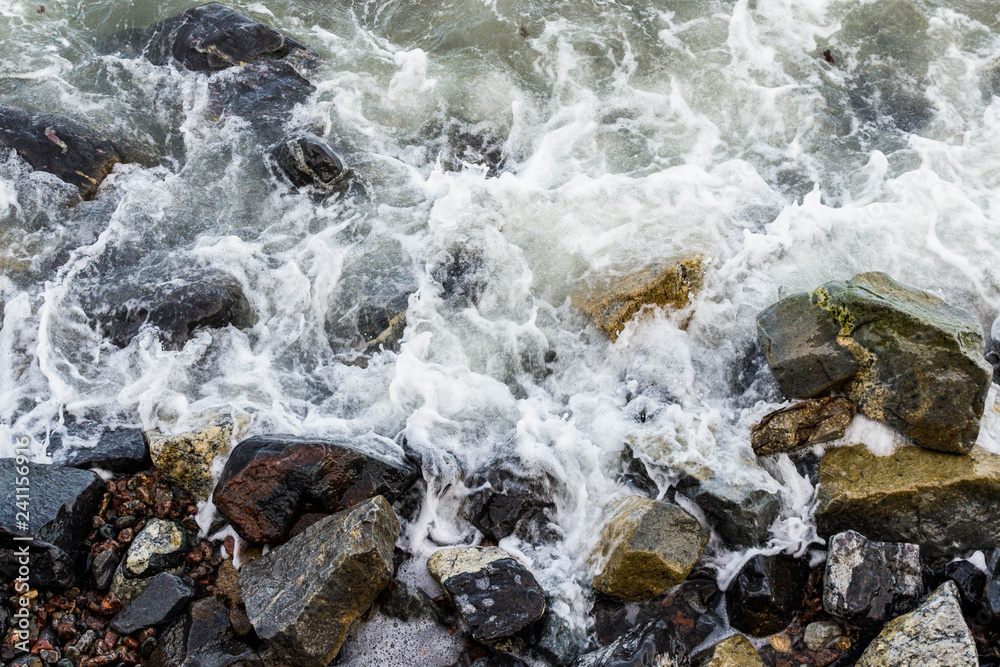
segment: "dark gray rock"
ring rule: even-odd
[[[159,643],[147,663],[148,667],[263,667],[263,663],[255,651],[245,644],[235,639],[229,612],[216,598],[206,598],[191,604],[188,615],[163,634]]]
[[[20,464],[14,459],[2,459],[0,463],[0,486],[3,490],[3,504],[0,508],[0,573],[6,581],[12,581],[18,574],[22,549],[28,548],[30,555],[30,581],[35,585],[46,587],[69,587],[74,583],[76,559],[104,491],[104,483],[95,473],[57,465]],[[29,498],[28,504],[18,507],[18,488]],[[31,536],[31,541],[14,540],[14,536]],[[29,516],[23,526],[23,513]]]
[[[542,534],[546,526],[552,522],[552,514],[555,506],[551,499],[554,481],[546,478],[516,475],[498,466],[492,466],[489,470],[472,475],[466,483],[467,487],[474,489],[464,500],[463,510],[471,523],[494,543],[511,535],[516,535],[523,539]]]
[[[583,655],[576,663],[576,667],[642,667],[663,665],[667,667],[689,667],[688,647],[678,638],[676,630],[668,619],[663,619],[650,622],[629,632],[603,648]]]
[[[91,565],[91,569],[95,582],[95,588],[100,591],[106,591],[111,585],[115,572],[119,565],[120,559],[114,549],[107,549],[96,556],[93,560]]]
[[[766,542],[770,534],[770,527],[780,512],[780,499],[776,494],[745,484],[730,483],[713,475],[700,480],[686,474],[678,484],[677,491],[695,502],[704,512],[708,521],[723,540],[730,545],[751,547]]]
[[[218,117],[226,113],[244,116],[254,119],[267,117],[275,112],[284,112],[296,105],[306,101],[315,89],[290,62],[266,60],[252,63],[214,75],[209,83],[210,109]]]
[[[96,443],[93,447],[78,447],[70,449],[63,448],[63,436],[55,432],[50,436],[49,451],[56,463],[77,468],[96,468],[116,473],[133,474],[151,468],[152,464],[142,430],[137,427],[119,427],[101,430]],[[67,429],[67,435],[81,437],[89,436],[85,427],[70,425]]]
[[[773,634],[782,630],[789,624],[802,603],[808,571],[805,562],[783,555],[771,556],[757,555],[746,562],[726,592],[726,602],[730,623],[737,630],[758,637]]]
[[[110,627],[120,634],[128,635],[148,627],[158,627],[172,620],[183,612],[189,600],[193,597],[194,591],[178,577],[168,573],[162,573],[154,578],[143,592],[126,605],[111,621]]]
[[[966,559],[958,559],[945,564],[944,573],[945,577],[955,582],[961,599],[963,608],[973,614],[980,606],[985,588],[988,581],[988,575],[976,565]]]
[[[149,520],[144,527],[134,538],[117,569],[111,583],[111,589],[124,603],[128,603],[143,591],[152,581],[155,576],[163,572],[179,573],[185,557],[191,546],[191,536],[179,525],[173,522],[153,518]]]
[[[532,649],[552,665],[559,667],[568,667],[576,661],[586,640],[585,633],[572,627],[567,620],[554,612],[548,603],[545,613],[539,622],[533,628],[530,644]]]
[[[271,150],[271,158],[278,170],[297,188],[311,186],[322,192],[332,192],[346,186],[350,172],[331,144],[324,139],[313,135],[303,135],[283,141]]]

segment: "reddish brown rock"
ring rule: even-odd
[[[842,397],[827,397],[802,402],[766,415],[761,422],[752,428],[752,446],[758,457],[780,453],[789,453],[808,446],[829,441],[841,437],[856,414],[856,405],[850,399]]]

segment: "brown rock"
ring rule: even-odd
[[[830,441],[841,437],[856,414],[856,406],[850,399],[842,397],[827,397],[818,399],[808,400],[766,415],[760,422],[752,428],[752,445],[755,453],[760,456],[782,453],[789,453],[811,445]]]

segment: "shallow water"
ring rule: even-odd
[[[754,351],[755,315],[781,296],[874,269],[933,292],[977,315],[988,332],[1000,306],[1000,117],[1000,78],[991,74],[1000,56],[1000,15],[994,2],[671,1],[643,4],[592,1],[258,2],[231,5],[315,49],[321,62],[309,78],[318,90],[288,118],[270,123],[210,113],[207,76],[151,65],[129,45],[134,32],[192,5],[180,2],[71,1],[61,4],[0,0],[0,103],[64,113],[112,137],[133,163],[117,167],[94,202],[77,203],[73,188],[0,155],[0,454],[12,454],[11,437],[27,432],[44,460],[46,433],[83,418],[183,431],[217,412],[249,415],[251,433],[377,433],[399,442],[422,465],[428,489],[420,511],[405,523],[401,546],[415,554],[401,575],[432,589],[422,563],[438,546],[476,542],[480,535],[457,514],[471,473],[490,466],[552,479],[561,540],[533,545],[510,537],[501,545],[524,556],[561,614],[583,629],[591,600],[587,559],[602,506],[627,489],[618,482],[618,457],[626,439],[649,444],[638,453],[661,464],[699,463],[732,480],[781,491],[784,506],[769,548],[802,554],[822,547],[810,525],[811,486],[787,459],[755,468],[748,427],[784,400]],[[181,351],[164,350],[151,330],[121,350],[105,342],[90,314],[138,279],[174,275],[193,267],[227,270],[241,281],[260,320],[252,329],[200,331]],[[569,301],[573,293],[656,262],[699,252],[712,258],[705,287],[686,311],[645,317],[611,344]],[[339,148],[363,187],[325,201],[291,190],[264,165],[277,122],[285,134],[312,128]],[[410,294],[402,346],[357,366],[345,342],[364,296]],[[892,447],[892,435],[861,419],[846,438]],[[708,558],[724,583],[741,559],[713,541]],[[1000,449],[997,408],[991,395],[980,444]],[[444,286],[457,255],[470,282],[456,290]],[[461,162],[467,145],[496,159],[491,167]]]

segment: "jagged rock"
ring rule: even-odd
[[[331,144],[324,139],[313,135],[302,135],[285,141],[274,147],[271,152],[271,158],[276,166],[293,185],[299,188],[311,186],[322,192],[331,192],[345,185],[350,172]]]
[[[215,505],[243,538],[255,543],[273,543],[282,541],[307,507],[326,513],[333,513],[350,507],[366,499],[380,495],[393,502],[414,483],[420,474],[417,469],[393,456],[393,444],[374,435],[336,440],[311,439],[287,435],[253,436],[239,443],[227,461],[214,496]]]
[[[902,447],[890,456],[877,457],[862,445],[829,450],[820,463],[818,505],[815,514],[818,532],[823,538],[852,528],[872,539],[889,542],[905,542],[919,545],[923,556],[932,560],[950,556],[971,549],[1000,547],[1000,456],[975,448],[965,457],[914,447]]]
[[[706,471],[695,470],[683,475],[677,486],[677,491],[695,502],[704,512],[708,521],[727,544],[739,546],[756,546],[768,540],[770,527],[780,512],[780,500],[777,494],[743,483],[726,481]]]
[[[96,556],[92,561],[91,568],[95,583],[95,588],[100,591],[104,591],[109,588],[113,580],[114,575],[120,563],[120,559],[114,549],[107,549]]]
[[[919,608],[889,622],[865,651],[858,662],[856,667],[895,667],[901,665],[920,665],[924,667],[978,667],[976,644],[962,615],[955,584],[949,580],[935,590]]]
[[[681,309],[689,303],[694,293],[701,289],[708,260],[699,254],[665,266],[651,267],[612,282],[606,289],[589,293],[580,292],[574,295],[573,303],[590,317],[592,321],[614,341],[629,320],[646,305],[664,306]]]
[[[214,598],[206,598],[193,603],[186,618],[172,626],[162,637],[148,663],[148,667],[264,667],[260,657],[248,646],[234,639],[233,629],[230,623],[230,614],[223,605]]]
[[[843,630],[837,623],[829,621],[818,621],[807,625],[804,632],[803,639],[807,647],[813,651],[819,651],[829,646],[843,635]]]
[[[267,645],[262,657],[268,666],[325,667],[337,655],[345,639],[394,576],[393,551],[399,535],[399,523],[385,498],[377,496],[351,508],[321,520],[273,551],[244,565],[240,573],[240,586],[248,616],[257,634]]]
[[[645,667],[651,665],[658,667],[689,667],[688,648],[677,636],[677,630],[668,619],[653,620],[627,633],[605,647],[583,655],[576,664],[576,667]]]
[[[972,613],[979,608],[988,579],[987,573],[968,560],[960,559],[945,564],[944,575],[956,584],[964,608]]]
[[[33,112],[0,106],[0,148],[12,149],[35,170],[48,172],[77,187],[83,199],[90,199],[95,195],[101,183],[121,157],[110,142],[90,129],[66,117],[55,114]]]
[[[929,449],[967,453],[976,441],[993,370],[983,357],[983,334],[977,319],[926,292],[897,283],[882,272],[858,274],[850,282],[830,282],[809,293],[786,298],[757,315],[758,335],[775,377],[789,396],[808,398],[843,386],[865,416],[888,424]]]
[[[24,457],[0,460],[0,480],[7,500],[0,509],[0,572],[6,581],[13,581],[19,574],[23,549],[27,547],[30,557],[30,583],[37,586],[67,588],[75,581],[75,564],[81,545],[89,530],[104,490],[104,483],[95,473],[58,465],[42,465],[27,463]],[[15,536],[31,536],[31,541],[14,540]]]
[[[591,557],[595,572],[593,583],[596,589],[606,594],[629,600],[644,600],[660,594],[684,580],[701,557],[709,537],[695,518],[676,505],[638,496],[626,496],[609,504],[602,517],[603,526],[599,543]]]
[[[880,627],[884,622],[916,607],[923,589],[922,569],[919,546],[912,544],[875,542],[854,531],[847,531],[833,536],[829,541],[824,583],[823,604],[828,614],[868,627]]]
[[[552,520],[551,513],[555,507],[551,499],[553,482],[550,478],[517,475],[492,465],[489,470],[474,474],[465,485],[474,490],[464,499],[463,510],[471,523],[494,542],[515,534],[523,539],[539,535]]]
[[[219,417],[198,430],[171,435],[150,432],[146,434],[153,463],[163,475],[186,491],[196,500],[207,500],[213,491],[211,470],[214,459],[228,452],[234,428],[233,420],[228,417]]]
[[[49,451],[56,463],[77,468],[96,468],[117,473],[133,474],[149,468],[152,464],[141,429],[133,426],[102,430],[94,447],[77,447],[70,449],[62,449],[63,435],[55,433],[50,436]],[[84,435],[76,429],[69,427],[66,435],[82,437]]]
[[[804,589],[808,572],[802,561],[784,555],[770,556],[757,555],[746,562],[726,592],[727,609],[732,627],[742,632],[755,636],[766,636],[783,630],[790,622],[802,602]]]
[[[694,658],[693,663],[698,667],[764,667],[764,663],[757,651],[747,638],[742,635],[734,635],[707,649]]]
[[[110,627],[119,634],[128,635],[148,627],[162,626],[183,612],[194,591],[177,576],[167,573],[162,573],[152,579],[143,591],[131,601],[112,619]]]
[[[830,441],[842,437],[856,413],[856,407],[852,401],[843,397],[828,397],[824,398],[808,400],[768,414],[756,425],[752,428],[752,448],[759,457],[781,453],[789,453],[811,445]]]
[[[168,572],[175,575],[180,573],[179,567],[183,565],[184,559],[190,546],[190,537],[183,528],[176,523],[155,518],[149,520],[146,525],[134,538],[112,579],[111,590],[126,604],[132,600],[148,586],[156,575],[162,572]]]
[[[483,643],[491,643],[511,636],[530,626],[541,618],[545,609],[545,594],[531,573],[508,553],[496,547],[460,547],[441,549],[433,554],[427,564],[428,569],[454,603],[474,639]]]

